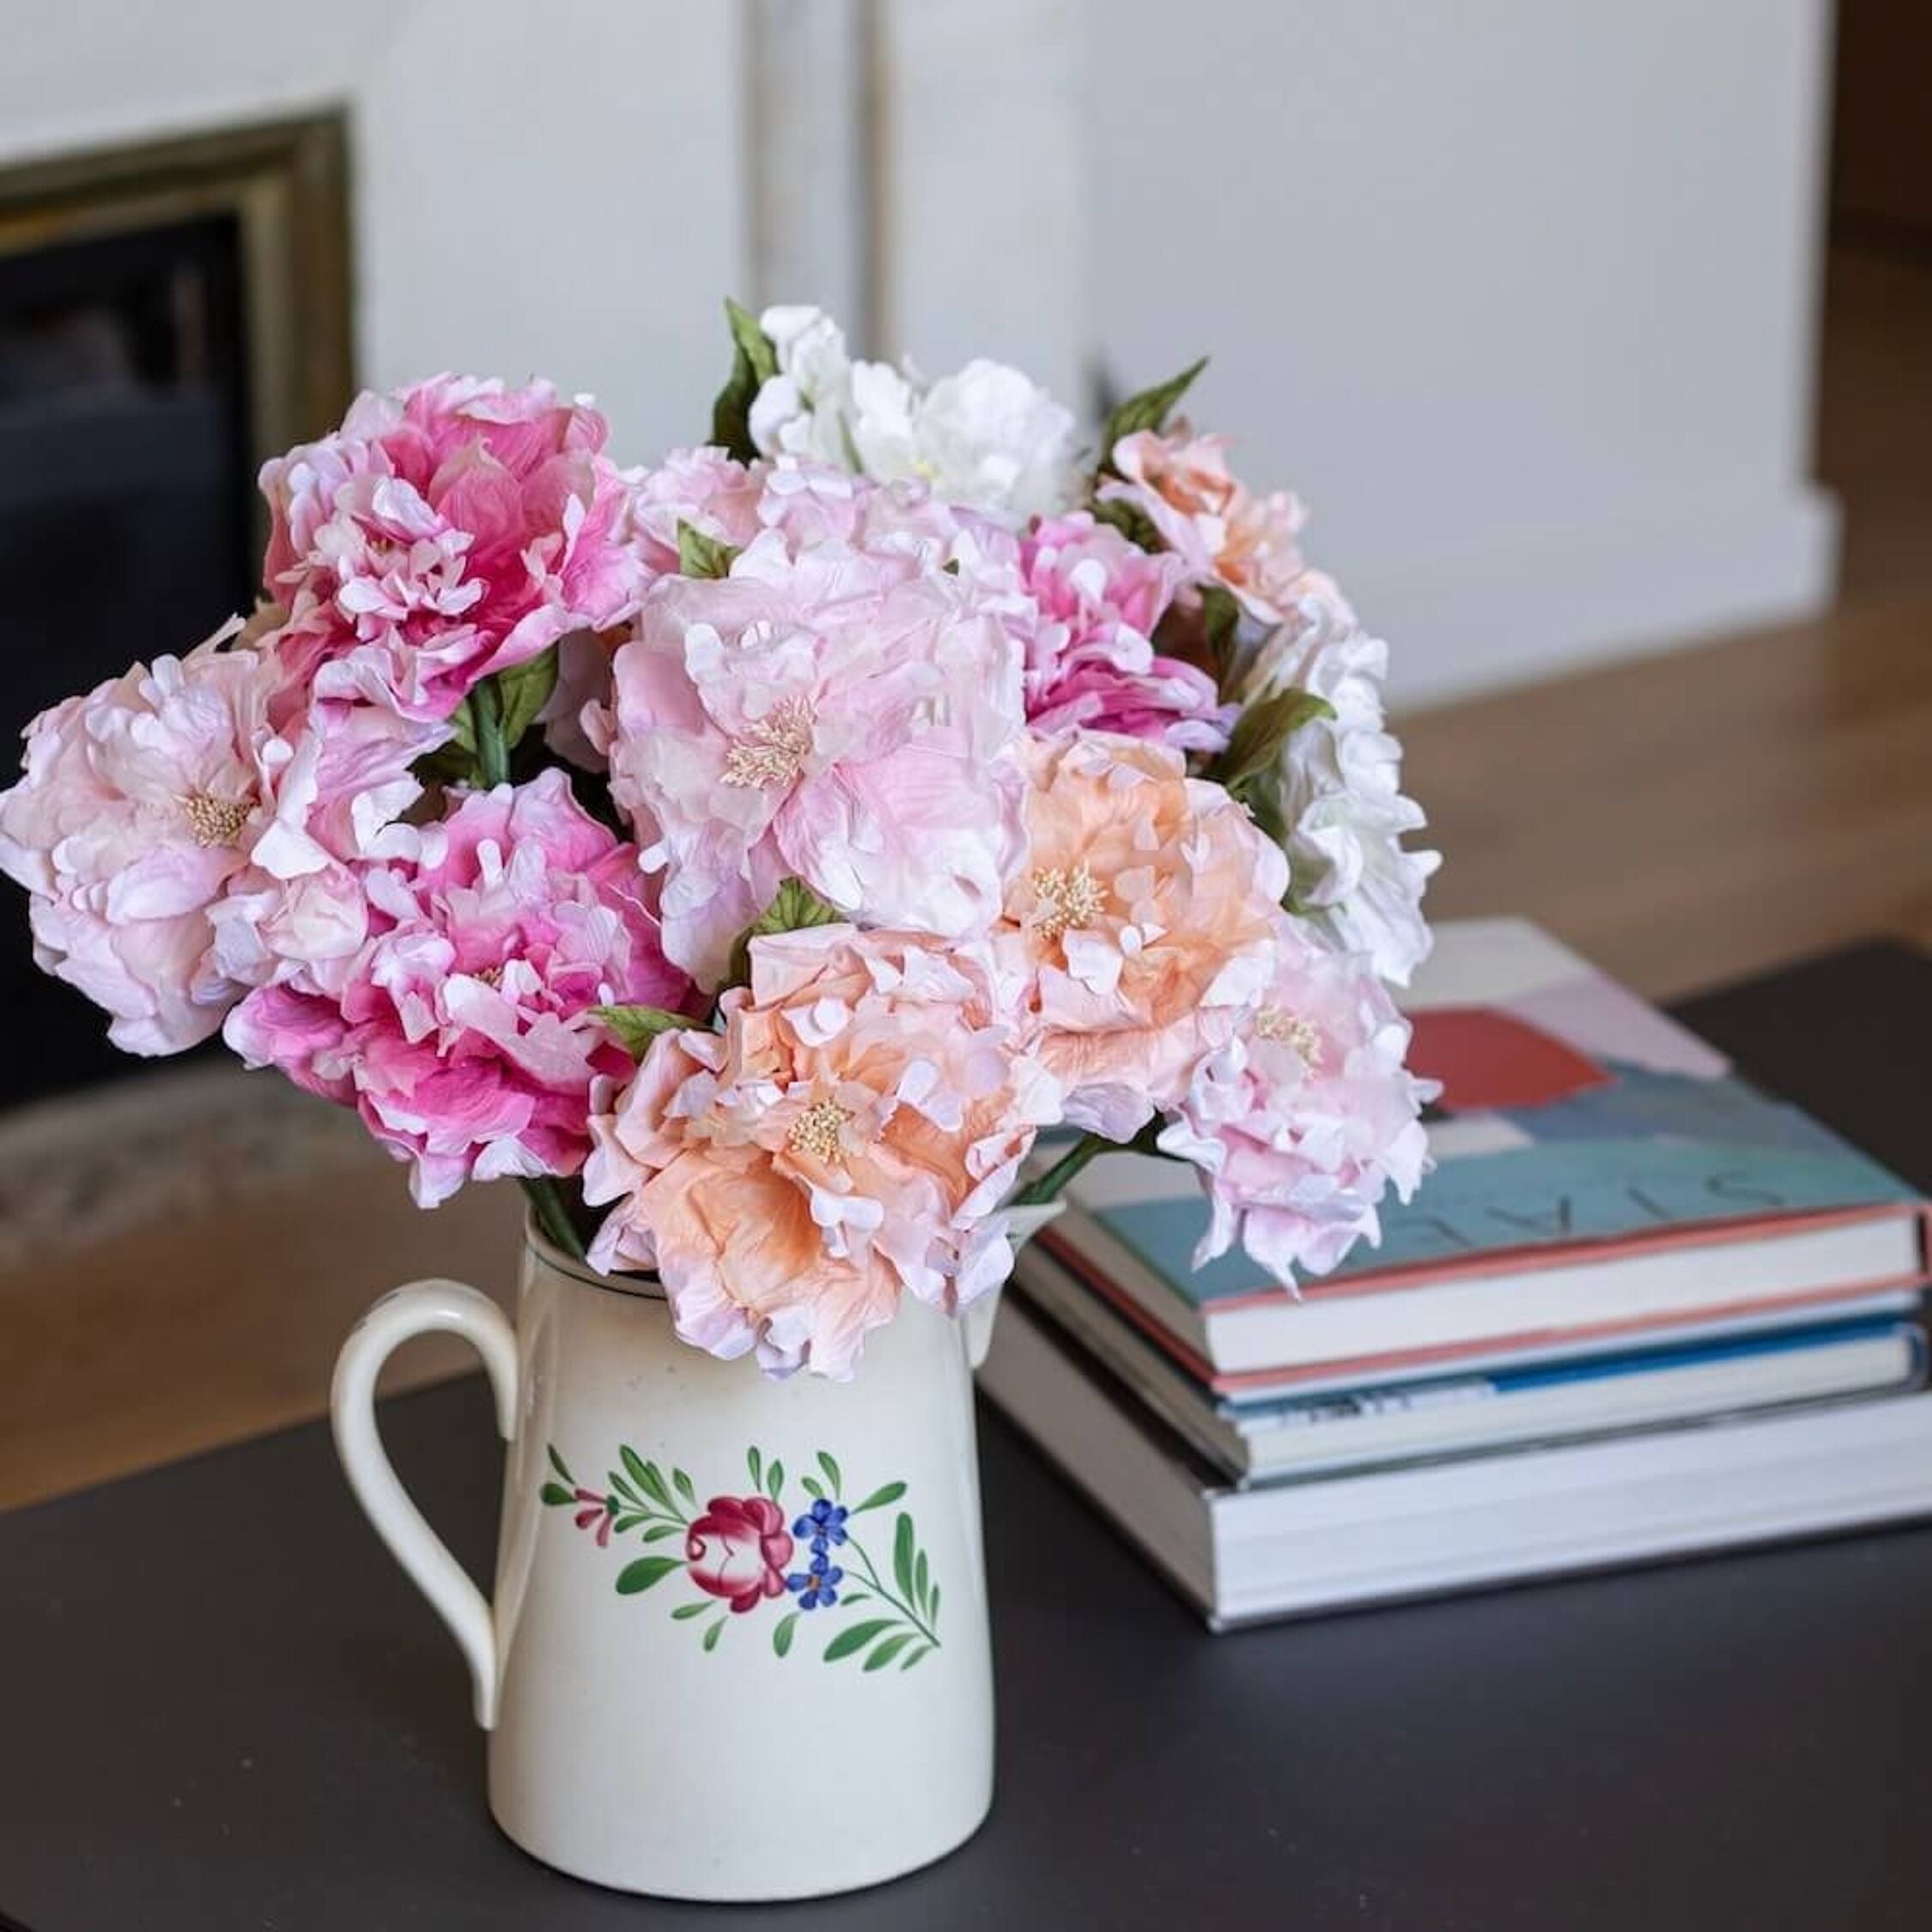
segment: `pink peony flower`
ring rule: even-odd
[[[951,936],[985,927],[998,908],[1003,878],[1018,848],[1022,706],[1017,649],[966,580],[946,572],[929,545],[898,527],[870,532],[875,487],[836,473],[836,488],[783,514],[819,528],[825,501],[855,504],[856,536],[794,540],[782,526],[768,529],[741,552],[725,579],[662,579],[646,597],[635,637],[616,654],[612,712],[592,732],[610,756],[612,793],[634,822],[647,866],[663,870],[665,949],[708,987],[722,976],[735,936],[767,907],[784,878],[797,876],[848,917]]]
[[[1040,1054],[1066,1088],[1066,1118],[1115,1140],[1127,1141],[1156,1112],[1177,1103],[1201,1055],[1226,1041],[1241,1012],[1258,995],[1273,957],[1272,931],[1288,872],[1279,849],[1261,835],[1243,808],[1217,785],[1188,778],[1180,753],[1132,738],[1085,737],[1030,743],[1025,859],[1007,890],[1005,913],[1036,975],[1035,1003]]]
[[[778,1505],[763,1496],[714,1498],[689,1527],[684,1546],[689,1576],[702,1591],[728,1601],[732,1613],[750,1612],[761,1601],[781,1596],[786,1593],[785,1565],[790,1561],[794,1546]]]
[[[422,747],[394,726],[357,730],[325,707],[278,731],[270,721],[283,701],[279,668],[258,649],[222,647],[238,627],[232,623],[182,659],[164,656],[49,710],[28,728],[23,780],[0,799],[0,867],[30,890],[38,963],[80,988],[113,1016],[109,1036],[122,1049],[150,1055],[177,1052],[211,1035],[247,987],[304,974],[354,949],[361,938],[361,893],[346,863],[390,839],[392,821],[419,795],[407,767]]]
[[[357,1110],[374,1137],[414,1165],[411,1188],[421,1206],[436,1206],[468,1179],[574,1173],[589,1149],[587,1117],[592,1078],[628,1070],[629,1060],[589,1011],[597,1005],[638,1003],[682,1009],[690,983],[665,960],[635,851],[576,805],[563,773],[550,769],[526,786],[460,795],[442,823],[422,829],[417,857],[366,868],[369,936],[331,993],[278,985],[253,993],[229,1016],[225,1037],[251,1066],[276,1065],[300,1085]]]
[[[662,463],[629,478],[629,514],[648,579],[679,572],[679,526],[687,525],[706,537],[739,548],[749,543],[760,530],[759,508],[764,489],[763,465],[745,466],[719,448],[703,447],[671,453]]]
[[[289,612],[274,645],[292,680],[325,699],[374,702],[417,721],[447,720],[480,677],[531,660],[570,630],[611,625],[634,607],[646,579],[623,478],[603,455],[605,422],[584,404],[563,403],[544,382],[512,392],[497,383],[443,375],[392,395],[362,394],[336,434],[264,465],[261,479],[273,521],[264,572],[268,591]]]
[[[1277,920],[1275,956],[1267,986],[1229,1038],[1202,1061],[1157,1143],[1163,1151],[1198,1163],[1213,1212],[1194,1259],[1199,1267],[1241,1239],[1249,1255],[1290,1286],[1297,1269],[1321,1274],[1334,1267],[1359,1238],[1379,1240],[1378,1202],[1389,1185],[1406,1201],[1428,1167],[1426,1138],[1418,1114],[1436,1089],[1404,1069],[1410,1032],[1367,958],[1330,951],[1285,914]]]
[[[1103,501],[1124,500],[1142,510],[1194,581],[1224,583],[1250,615],[1266,623],[1278,622],[1303,565],[1296,541],[1303,515],[1297,499],[1285,491],[1258,497],[1227,470],[1225,436],[1195,434],[1183,428],[1168,435],[1144,430],[1120,440],[1111,454],[1118,477],[1102,484],[1098,494]]]
[[[694,1030],[660,1036],[622,1094],[601,1091],[584,1193],[592,1204],[616,1203],[590,1249],[598,1267],[655,1269],[664,1279],[680,1337],[724,1358],[754,1350],[768,1371],[849,1376],[868,1331],[891,1318],[904,1292],[952,1310],[999,1284],[1012,1262],[1000,1205],[1039,1127],[1059,1118],[1059,1087],[1027,1049],[1020,1032],[1019,983],[1003,974],[990,947],[833,926],[754,940],[750,985],[724,995],[721,1032]]]
[[[1196,666],[1155,653],[1150,639],[1188,572],[1181,559],[1169,551],[1151,556],[1083,511],[1037,525],[1023,539],[1021,570],[1026,592],[1043,620],[1027,628],[1025,684],[1029,723],[1042,735],[1083,728],[1154,740],[1186,750],[1217,751],[1224,747],[1236,707],[1222,707],[1212,679]]]

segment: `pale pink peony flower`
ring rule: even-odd
[[[948,573],[927,542],[908,538],[894,513],[885,532],[869,531],[873,486],[844,476],[817,503],[856,492],[857,543],[836,536],[795,543],[784,527],[769,528],[740,553],[725,579],[661,579],[646,597],[635,637],[617,653],[613,708],[591,733],[610,757],[613,795],[635,823],[647,867],[663,870],[665,949],[707,986],[719,982],[736,935],[764,909],[786,877],[797,876],[845,915],[948,936],[983,929],[998,912],[1004,878],[1018,848],[1022,705],[1017,649],[968,580]]]
[[[1027,627],[1025,683],[1029,722],[1041,734],[1087,729],[1151,739],[1186,750],[1217,751],[1224,747],[1236,707],[1221,706],[1213,680],[1196,666],[1155,653],[1151,635],[1187,574],[1186,565],[1170,551],[1150,556],[1115,530],[1083,511],[1037,524],[1021,544],[1021,580],[1042,620]]]
[[[1143,430],[1120,440],[1111,454],[1118,477],[1103,483],[1097,493],[1103,501],[1125,501],[1145,512],[1170,550],[1182,559],[1193,580],[1224,584],[1250,616],[1267,623],[1279,622],[1295,580],[1304,568],[1296,541],[1303,517],[1297,500],[1285,491],[1258,496],[1231,475],[1226,462],[1227,437],[1194,434],[1184,427],[1170,434]]]
[[[442,823],[422,829],[418,857],[365,870],[370,933],[334,995],[283,986],[252,993],[229,1017],[225,1037],[251,1066],[276,1065],[302,1087],[355,1109],[376,1139],[413,1164],[412,1190],[420,1206],[434,1206],[469,1179],[574,1174],[589,1150],[587,1120],[592,1078],[624,1071],[629,1060],[589,1010],[601,1004],[645,1004],[683,1010],[690,986],[665,959],[635,852],[575,805],[565,774],[552,768],[526,786],[459,795]]]
[[[1194,1255],[1196,1267],[1226,1251],[1235,1240],[1283,1284],[1292,1286],[1296,1271],[1323,1274],[1336,1266],[1358,1239],[1380,1240],[1378,1203],[1390,1185],[1406,1201],[1430,1164],[1419,1109],[1437,1090],[1404,1068],[1410,1032],[1367,957],[1331,951],[1284,914],[1277,922],[1276,956],[1267,987],[1228,1040],[1203,1060],[1157,1142],[1163,1151],[1198,1164],[1212,1208],[1211,1223]]]
[[[324,699],[379,703],[417,721],[447,720],[481,677],[527,662],[573,629],[611,626],[634,608],[647,577],[624,480],[604,456],[605,422],[585,404],[564,403],[545,382],[512,392],[498,383],[443,375],[392,395],[362,394],[337,434],[264,465],[261,479],[273,520],[264,571],[267,590],[289,612],[274,646],[292,679]]]
[[[1188,778],[1180,753],[1136,739],[1087,736],[1029,742],[1025,858],[1008,889],[1005,909],[1036,977],[1035,1000],[1041,1056],[1066,1087],[1066,1118],[1118,1142],[1129,1139],[1156,1112],[1177,1103],[1201,1055],[1222,1043],[1263,985],[1273,956],[1273,928],[1288,872],[1280,851],[1261,835],[1244,810],[1218,786]]]
[[[122,1049],[150,1055],[177,1052],[211,1035],[247,987],[306,973],[361,942],[361,894],[345,861],[377,848],[419,791],[407,768],[422,746],[392,725],[357,732],[325,707],[277,730],[270,720],[283,705],[279,668],[258,649],[223,647],[240,626],[230,624],[182,659],[164,656],[47,711],[28,728],[23,780],[0,799],[0,867],[30,890],[38,963],[81,989],[113,1016],[109,1036]]]
[[[648,580],[679,572],[679,526],[686,525],[707,538],[739,548],[750,541],[760,530],[759,511],[765,488],[763,465],[745,466],[719,448],[707,447],[671,453],[662,463],[627,478],[629,525],[636,534],[639,554]]]
[[[834,926],[758,939],[750,946],[750,983],[724,996],[720,1031],[694,1030],[660,1036],[622,1094],[603,1088],[584,1180],[587,1201],[615,1204],[590,1249],[598,1267],[655,1269],[665,1283],[680,1337],[724,1358],[754,1351],[767,1370],[849,1377],[867,1332],[891,1318],[905,1292],[951,1311],[998,1285],[1012,1263],[1001,1203],[1039,1127],[1059,1118],[1059,1088],[1021,1039],[1018,983],[1003,975],[990,946]]]

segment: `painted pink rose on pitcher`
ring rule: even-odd
[[[795,1547],[779,1505],[762,1495],[741,1498],[715,1497],[690,1527],[684,1544],[688,1573],[701,1590],[727,1601],[733,1613],[749,1613],[760,1601],[786,1595],[785,1569]]]

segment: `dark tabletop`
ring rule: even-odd
[[[1932,1530],[1911,1529],[1213,1637],[995,1415],[985,1415],[982,1442],[1001,1716],[998,1796],[989,1825],[966,1849],[925,1874],[849,1899],[762,1911],[668,1905],[612,1895],[548,1872],[497,1836],[483,1807],[482,1747],[458,1650],[355,1512],[319,1424],[0,1518],[0,1908],[34,1932],[386,1932],[391,1927],[558,1932],[623,1927],[925,1929],[1464,1928],[1467,1929],[1922,1928],[1932,1923]],[[1763,1079],[1803,1101],[1921,1184],[1932,1185],[1932,963],[1902,949],[1873,946],[1687,1004],[1686,1017]],[[492,1556],[499,1456],[481,1383],[474,1378],[386,1405],[386,1440],[429,1516],[479,1577]]]

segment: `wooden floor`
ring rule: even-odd
[[[1845,253],[1833,258],[1819,468],[1848,512],[1844,605],[1821,622],[1732,640],[1405,720],[1409,781],[1448,859],[1431,901],[1437,917],[1508,911],[1532,915],[1648,993],[1668,997],[1873,933],[1905,934],[1932,947],[1932,264]],[[423,1269],[426,1249],[501,1288],[515,1204],[478,1195],[407,1226],[399,1176],[373,1156],[351,1198],[258,1206],[256,1236],[211,1241],[191,1261],[183,1238],[0,1285],[0,1507],[319,1412],[334,1347],[376,1286]],[[279,1315],[274,1242],[299,1249],[300,1308]],[[418,1373],[448,1372],[447,1353],[419,1362]],[[490,1445],[477,1443],[479,1480],[489,1480]]]
[[[1641,989],[1662,997],[1698,988],[1860,936],[1899,933],[1932,947],[1932,592],[1903,592],[1801,628],[1744,638],[1426,714],[1405,724],[1411,790],[1431,811],[1431,841],[1447,855],[1430,904],[1437,918],[1504,911],[1529,914]]]

